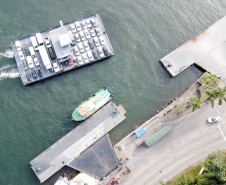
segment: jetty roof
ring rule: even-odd
[[[74,129],[34,159],[29,163],[41,182],[43,182],[46,180],[63,167],[63,166],[68,165],[75,159],[80,156],[83,152],[97,141],[107,133],[113,128],[123,121],[126,117],[119,111],[115,111],[113,110],[118,109],[116,105],[111,101],[103,107],[97,112]],[[97,150],[102,150],[101,148]]]
[[[226,52],[225,54],[226,46],[226,39],[225,35],[226,31],[226,16],[225,16],[214,24],[201,33],[184,44],[161,59],[160,61],[162,64],[172,77],[177,75],[191,65],[196,64],[205,70],[214,74],[220,77],[226,81]]]

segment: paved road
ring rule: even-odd
[[[141,185],[154,185],[159,184],[160,180],[167,182],[169,180],[176,175],[190,166],[203,159],[209,155],[207,154],[217,149],[226,149],[226,103],[222,106],[215,105],[215,109],[208,105],[199,110],[194,113],[192,113],[185,117],[173,122],[176,125],[174,130],[159,141],[155,144],[149,148],[139,147],[139,151],[134,152],[128,163],[132,171],[128,176],[121,184],[126,185],[138,184]],[[207,118],[213,116],[217,116],[219,115],[223,120],[217,124],[211,124],[207,123]],[[157,124],[162,124],[160,119]]]

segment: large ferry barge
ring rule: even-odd
[[[72,114],[72,120],[75,121],[82,121],[86,119],[96,112],[97,111],[107,103],[113,99],[113,95],[108,91],[106,87],[104,87],[101,89],[93,95],[88,99],[83,102],[77,107],[75,109]]]
[[[38,33],[27,36],[12,42],[11,46],[15,54],[15,58],[23,84],[26,85],[66,72],[98,61],[114,55],[114,52],[101,19],[98,13],[63,24],[60,20],[60,25]]]

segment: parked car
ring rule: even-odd
[[[27,56],[31,55],[30,54],[30,52],[27,47],[24,47],[24,54]]]
[[[71,23],[70,28],[72,32],[72,33],[76,33],[77,31],[74,24],[72,24]]]
[[[42,75],[41,68],[39,67],[37,67],[37,73],[39,78],[42,78],[43,74]]]
[[[79,32],[81,40],[84,41],[86,39],[83,31],[81,31]]]
[[[45,38],[46,47],[49,48],[51,47],[51,45],[48,38]]]
[[[74,50],[77,57],[80,53],[79,50],[77,46],[74,46]]]
[[[72,58],[69,58],[68,63],[69,66],[72,66],[74,63]]]
[[[97,36],[103,35],[102,34],[99,28],[96,28],[96,32]]]
[[[37,75],[35,70],[32,70],[31,72],[33,79],[37,79]]]
[[[81,56],[80,57],[79,55],[78,60],[79,65],[83,65],[84,64],[83,60]]]
[[[89,38],[91,37],[89,32],[87,28],[86,30],[85,28],[84,33],[87,39],[91,39]]]
[[[87,29],[87,25],[86,25],[85,21],[81,21],[81,26],[82,24],[83,29]]]
[[[85,63],[88,63],[89,61],[89,60],[86,53],[83,53],[82,56]]]
[[[91,38],[88,42],[89,42],[89,45],[92,50],[93,48],[94,50],[95,46],[93,42]]]
[[[25,75],[28,81],[32,80],[30,79],[31,77],[30,72],[26,72]]]
[[[56,73],[60,71],[59,68],[59,67],[56,62],[54,63],[53,64],[53,68]]]
[[[79,21],[77,21],[75,22],[75,26],[77,30],[77,31],[81,31],[81,27]]]
[[[24,61],[25,60],[24,55],[22,51],[19,51],[18,54],[21,61]]]
[[[100,44],[98,37],[94,37],[94,43],[97,47],[101,45]]]
[[[105,55],[105,56],[109,56],[109,52],[107,48],[106,47],[106,46],[103,47],[103,51]]]
[[[105,41],[103,36],[101,36],[100,35],[99,40],[101,44],[101,45],[105,45]]]
[[[16,44],[17,51],[21,51],[22,50],[20,41],[15,41],[15,46]]]
[[[93,55],[95,59],[95,60],[99,59],[99,57],[96,51],[94,49],[93,51]]]
[[[30,69],[33,69],[34,67],[33,60],[31,56],[28,56],[26,57],[27,63]]]
[[[208,123],[218,123],[216,122],[221,121],[221,118],[220,117],[212,117],[208,118]]]
[[[36,56],[34,48],[31,46],[32,47],[29,47],[30,54],[33,58],[34,57]]]
[[[97,26],[96,20],[93,18],[89,20],[91,21],[91,22],[94,27]]]
[[[78,47],[81,53],[83,53],[85,51],[82,43],[78,43]]]
[[[101,47],[98,47],[97,49],[100,57],[103,58],[105,56]]]
[[[92,26],[89,19],[86,19],[85,21],[87,26],[90,28],[92,27]]]
[[[52,60],[55,60],[55,56],[51,47],[49,48],[48,49],[49,53]]]
[[[94,29],[92,29],[94,28],[90,29],[90,33],[92,37],[95,37],[96,35],[96,33]]]
[[[86,51],[89,51],[90,50],[89,46],[88,41],[84,41],[83,43]]]

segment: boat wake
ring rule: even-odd
[[[16,78],[20,76],[19,71],[17,69],[13,68],[14,69],[10,68],[13,66],[7,65],[0,68],[0,81],[7,78]]]
[[[14,56],[14,54],[13,50],[6,50],[6,51],[2,53],[1,51],[0,53],[0,57],[13,58]]]

